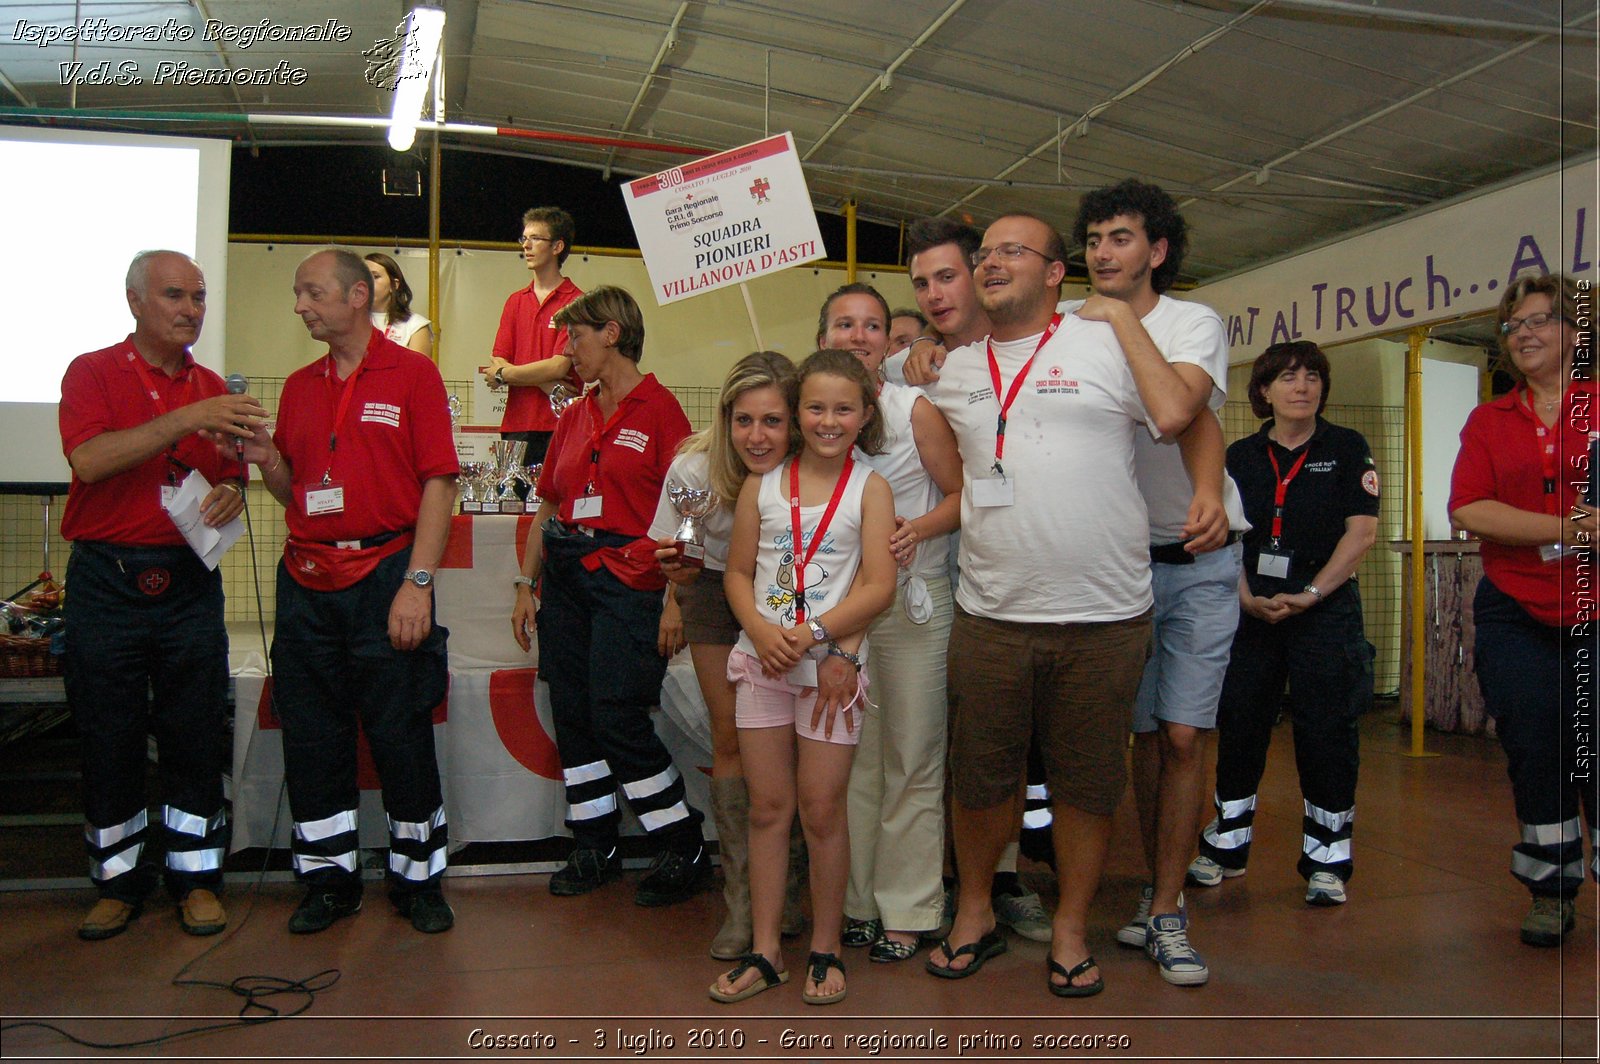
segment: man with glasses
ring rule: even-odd
[[[954,352],[930,394],[955,431],[965,468],[962,501],[961,577],[949,652],[952,811],[958,863],[963,868],[991,868],[1014,833],[1030,738],[1037,734],[1053,801],[1060,901],[1053,923],[1048,988],[1060,997],[1098,994],[1105,985],[1087,942],[1087,913],[1099,882],[1116,809],[1126,784],[1127,709],[1137,690],[1152,626],[1147,514],[1134,474],[1134,436],[1151,424],[1111,325],[1056,309],[1066,271],[1064,242],[1049,224],[1029,214],[1007,214],[990,226],[973,260],[979,301],[991,324],[990,339]],[[964,878],[955,923],[927,970],[942,978],[965,978],[1007,948],[996,924],[986,877]]]
[[[912,342],[901,361],[901,368],[917,367],[917,376],[907,382],[917,386],[931,385],[937,375],[928,368],[936,356],[942,362],[944,352],[982,341],[990,332],[990,321],[979,302],[971,260],[981,243],[981,231],[950,218],[926,218],[913,223],[906,232],[907,265],[918,307],[938,336],[938,342]],[[1017,873],[1018,840],[1013,840],[1002,850],[991,886],[991,901],[998,921],[1022,936],[1038,942],[1049,942],[1053,931],[1038,894],[1024,886]],[[1035,749],[1029,759],[1027,787],[1020,831],[1020,850],[1036,860],[1052,861],[1051,818],[1044,775]],[[946,918],[954,916],[954,895],[948,894]],[[952,546],[959,549],[960,530],[953,534]]]
[[[539,207],[525,211],[520,243],[525,264],[533,276],[528,286],[513,293],[506,301],[488,365],[481,371],[490,387],[510,389],[500,431],[502,439],[527,441],[526,464],[542,463],[557,421],[548,394],[556,385],[568,379],[573,390],[581,388],[565,355],[566,333],[554,325],[555,314],[583,293],[561,270],[569,254],[576,231],[572,216],[559,207]]]

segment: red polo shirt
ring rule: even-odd
[[[647,375],[622,400],[610,422],[603,418],[594,394],[566,408],[552,439],[539,486],[541,498],[558,504],[560,518],[567,523],[583,525],[635,538],[645,536],[653,519],[665,475],[681,441],[693,430],[675,397],[652,375]],[[603,501],[599,518],[573,519],[574,501],[584,495],[591,479]]]
[[[159,403],[151,397],[133,360],[140,358],[130,336],[119,344],[75,358],[64,375],[58,416],[63,452],[69,457],[75,449],[101,433],[136,428],[173,409],[226,393],[226,385],[218,374],[196,363],[187,351],[176,377],[147,366],[149,379],[161,397]],[[161,486],[179,484],[188,473],[169,458],[201,472],[213,485],[225,478],[241,478],[244,472],[237,462],[220,457],[213,443],[195,433],[138,466],[94,484],[83,483],[74,473],[62,519],[62,537],[72,541],[97,541],[144,546],[183,545],[185,540],[161,505]]]
[[[513,293],[506,301],[492,350],[494,355],[514,365],[523,365],[547,359],[563,352],[567,342],[566,330],[555,327],[553,319],[556,313],[581,295],[581,290],[569,279],[563,278],[561,284],[540,303],[532,285]],[[510,386],[506,409],[501,428],[502,432],[551,431],[556,428],[556,418],[551,409],[547,393],[537,386]],[[575,386],[580,386],[574,374],[570,379]]]
[[[1600,471],[1587,470],[1590,434],[1599,429],[1593,382],[1575,382],[1567,389],[1555,424],[1542,439],[1537,432],[1542,426],[1527,404],[1525,385],[1474,409],[1461,433],[1461,447],[1453,471],[1449,507],[1451,511],[1475,501],[1491,500],[1534,513],[1566,514],[1580,497],[1579,488]],[[1593,588],[1581,589],[1574,585],[1575,567],[1570,560],[1560,564],[1542,562],[1538,547],[1505,545],[1484,539],[1480,548],[1485,574],[1496,587],[1519,602],[1536,620],[1549,625],[1573,623],[1580,599],[1587,600],[1592,614]],[[1547,494],[1543,488],[1548,465],[1542,448],[1547,441],[1554,444],[1555,493]]]
[[[447,394],[437,367],[429,358],[390,341],[374,328],[363,361],[349,381],[341,381],[334,371],[331,353],[292,374],[284,383],[274,441],[292,468],[292,497],[286,513],[290,536],[317,542],[356,540],[415,528],[424,482],[434,476],[454,475],[460,471],[451,428]],[[306,515],[305,490],[321,484],[325,472],[344,487],[343,512]],[[330,438],[345,389],[353,380],[353,390],[337,433],[337,445],[330,452]]]

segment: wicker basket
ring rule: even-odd
[[[47,638],[26,637],[0,633],[0,678],[41,677],[59,675],[61,671],[60,658],[50,654],[51,640]]]

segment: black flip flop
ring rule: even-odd
[[[809,956],[807,966],[809,979],[820,986],[827,978],[829,969],[837,969],[841,975],[845,974],[845,966],[836,954],[812,951]],[[827,1005],[836,1003],[846,998],[847,987],[834,994],[814,994],[806,990],[802,990],[802,1000],[809,1005]]]
[[[1069,971],[1053,960],[1047,957],[1047,983],[1052,993],[1059,997],[1076,998],[1093,996],[1102,992],[1105,987],[1103,976],[1097,977],[1096,981],[1087,985],[1074,985],[1071,980],[1097,966],[1095,959],[1092,954]],[[1066,979],[1066,984],[1056,984],[1048,975],[1059,974]]]
[[[931,958],[925,964],[926,970],[934,976],[947,979],[962,979],[973,975],[990,959],[1006,952],[1007,946],[1002,932],[996,927],[976,941],[952,950],[947,937],[937,944],[946,961],[946,967],[935,966]],[[965,967],[958,969],[948,966],[961,956],[971,956],[972,960]]]
[[[791,976],[788,971],[777,972],[762,954],[750,953],[741,957],[738,964],[727,973],[729,984],[734,983],[753,967],[761,976],[761,981],[752,984],[743,990],[731,993],[719,990],[714,983],[709,989],[709,996],[717,1002],[730,1004],[742,1001],[787,982]]]

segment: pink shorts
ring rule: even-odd
[[[735,647],[730,653],[727,676],[736,686],[736,727],[743,729],[771,728],[792,725],[799,736],[821,742],[853,746],[859,743],[862,713],[867,709],[864,696],[867,680],[865,669],[861,673],[861,695],[851,709],[847,728],[845,714],[836,716],[831,737],[824,734],[821,727],[813,729],[811,721],[816,701],[816,689],[794,685],[782,678],[775,679],[765,675],[758,659]]]

